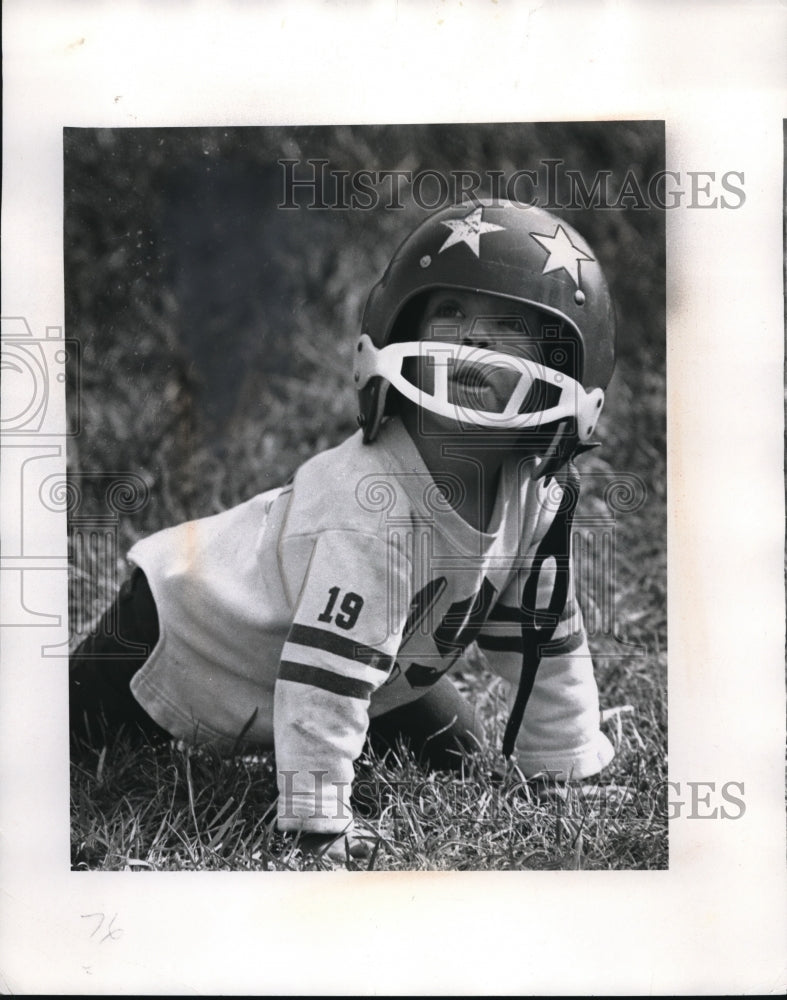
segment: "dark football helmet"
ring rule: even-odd
[[[571,369],[551,364],[548,355],[542,365],[518,361],[521,382],[503,413],[463,412],[460,417],[483,427],[516,431],[548,428],[550,444],[537,474],[553,471],[586,445],[595,427],[615,362],[615,312],[603,271],[590,247],[571,225],[543,209],[504,201],[485,201],[442,209],[429,217],[404,240],[368,299],[362,322],[362,334],[356,350],[355,376],[364,442],[373,442],[384,416],[390,385],[428,410],[446,415],[454,413],[446,396],[426,396],[403,377],[407,358],[424,353],[424,343],[416,343],[418,304],[424,294],[435,289],[458,289],[489,294],[535,307],[563,344],[570,341],[574,347]],[[523,403],[533,399],[534,382],[549,390],[535,396],[548,401],[538,413]],[[493,366],[506,364],[503,356],[474,349],[477,360]],[[449,363],[461,363],[468,349],[453,345]],[[429,343],[428,350],[449,346]]]

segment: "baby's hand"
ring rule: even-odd
[[[345,862],[348,854],[352,859],[365,859],[370,857],[373,846],[373,837],[369,834],[354,830],[350,830],[336,834],[303,834],[299,839],[299,845],[303,851],[338,863]]]

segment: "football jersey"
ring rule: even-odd
[[[354,762],[361,753],[370,718],[416,699],[458,662],[474,641],[513,693],[523,667],[523,621],[553,617],[516,745],[517,760],[527,775],[546,768],[579,778],[596,771],[612,757],[611,747],[598,728],[597,693],[581,618],[571,587],[557,609],[552,601],[557,573],[557,554],[538,560],[539,548],[555,518],[564,493],[556,479],[532,479],[533,460],[512,457],[502,468],[496,503],[486,531],[474,530],[453,508],[450,496],[437,487],[403,425],[395,418],[385,422],[375,443],[364,446],[360,433],[304,463],[287,486],[271,490],[220,514],[167,529],[136,543],[128,557],[146,573],[159,613],[160,641],[132,682],[133,695],[156,721],[176,737],[234,748],[245,742],[275,748],[279,787],[278,824],[281,829],[335,832],[349,825]],[[568,553],[568,537],[556,548]]]

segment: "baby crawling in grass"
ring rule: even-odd
[[[70,671],[71,730],[75,743],[95,742],[120,726],[149,737],[168,736],[230,750],[243,746],[274,748],[278,783],[277,826],[330,857],[363,856],[369,848],[353,821],[351,801],[356,762],[367,738],[384,747],[402,739],[429,768],[454,768],[485,739],[480,722],[449,676],[473,642],[510,691],[503,750],[527,778],[584,779],[608,765],[614,750],[599,728],[598,692],[570,567],[571,524],[580,488],[572,458],[590,445],[614,363],[614,313],[602,269],[580,234],[545,210],[499,201],[447,208],[429,217],[404,241],[368,300],[354,359],[360,429],[344,443],[307,461],[288,483],[219,514],[161,531],[137,543],[128,554],[134,569],[97,630],[73,653]]]

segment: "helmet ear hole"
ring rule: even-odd
[[[389,383],[378,375],[370,378],[366,386],[359,391],[360,403],[360,408],[363,415],[359,420],[363,433],[363,443],[370,443],[376,438],[386,409]]]

